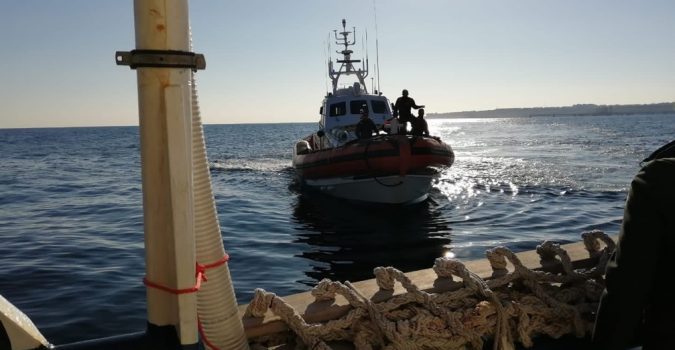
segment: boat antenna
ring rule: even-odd
[[[329,33],[326,43],[326,51],[323,52],[326,64],[330,64],[329,63],[332,59],[330,56],[330,39],[331,41],[330,34]],[[326,91],[329,91],[328,76],[324,76],[325,83],[325,87]]]
[[[336,42],[336,44],[344,46],[343,50],[335,51],[343,56],[341,59],[337,59],[336,62],[341,65],[337,71],[333,69],[332,60],[329,63],[328,69],[329,75],[332,81],[333,89],[333,93],[337,93],[338,87],[338,81],[341,75],[355,75],[359,82],[365,93],[368,93],[365,79],[368,75],[368,70],[363,64],[361,60],[356,59],[352,59],[353,51],[349,49],[350,46],[354,46],[356,43],[356,31],[354,26],[351,31],[346,31],[346,20],[342,19],[342,29],[341,33],[336,30],[333,31]],[[362,68],[357,70],[354,66],[354,63],[362,63]],[[349,34],[353,35],[353,40],[349,39]]]
[[[365,49],[363,50],[365,53],[365,65],[364,70],[367,71],[370,69],[369,64],[368,37],[368,33],[366,28],[365,33]],[[376,87],[372,86],[372,76],[371,79],[371,83],[372,91],[374,94],[375,90],[375,88]]]
[[[378,32],[377,19],[376,2],[377,1],[373,0],[374,18],[375,25],[376,45],[376,65],[375,70],[377,77],[377,89],[380,93],[381,91],[380,79],[379,60],[379,49]]]

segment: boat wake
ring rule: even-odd
[[[217,160],[209,162],[209,168],[211,172],[224,172],[247,173],[276,173],[289,171],[292,169],[288,164],[288,160],[270,159],[233,159],[231,160]]]

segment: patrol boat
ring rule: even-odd
[[[450,167],[454,161],[453,149],[437,137],[417,136],[395,133],[388,129],[392,114],[392,106],[389,100],[378,91],[368,93],[365,79],[368,75],[368,62],[352,58],[353,51],[349,48],[357,42],[348,37],[356,31],[346,31],[346,21],[342,19],[342,32],[334,31],[337,44],[344,47],[339,53],[343,56],[335,62],[341,65],[338,70],[334,69],[332,59],[328,64],[328,74],[332,82],[332,92],[327,93],[320,108],[319,130],[296,142],[293,151],[293,166],[303,187],[316,190],[335,197],[363,203],[403,205],[417,203],[427,199],[432,183],[442,168]],[[356,126],[363,110],[367,111],[381,134],[365,139],[359,139],[356,134]],[[346,87],[338,87],[339,79],[344,76],[354,76],[357,81]],[[361,63],[361,69],[355,68],[354,63]]]

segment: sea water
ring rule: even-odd
[[[627,116],[555,117],[476,119],[429,119],[430,131],[451,145],[456,153],[455,165],[443,171],[428,200],[414,207],[372,209],[301,191],[291,166],[291,150],[296,140],[317,129],[318,123],[282,124],[206,125],[205,132],[213,186],[225,248],[231,257],[229,265],[239,304],[249,302],[255,288],[262,288],[282,296],[308,290],[323,278],[355,281],[372,278],[376,266],[393,266],[404,271],[429,268],[438,256],[454,256],[461,259],[482,258],[486,249],[502,244],[515,251],[531,250],[546,239],[562,243],[578,241],[583,230],[600,229],[610,234],[618,234],[626,193],[642,159],[675,137],[675,115],[639,115]],[[142,205],[138,127],[91,128],[0,129],[0,293],[27,314],[51,343],[60,344],[145,330],[146,323]]]

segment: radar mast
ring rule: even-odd
[[[338,82],[341,75],[356,75],[361,87],[366,94],[367,92],[367,86],[364,79],[368,76],[368,65],[367,58],[365,64],[360,60],[352,59],[351,56],[354,52],[348,48],[356,44],[355,34],[355,26],[352,32],[346,30],[346,20],[343,18],[342,23],[343,31],[339,32],[337,30],[333,30],[337,45],[343,45],[344,49],[340,51],[335,51],[339,54],[343,55],[343,59],[337,59],[336,62],[341,64],[340,68],[336,71],[334,70],[332,61],[329,62],[329,76],[332,82],[333,94],[336,94],[338,87]],[[363,63],[361,69],[356,69],[353,64],[359,62]],[[354,38],[350,43],[349,36],[350,34],[354,34]]]

